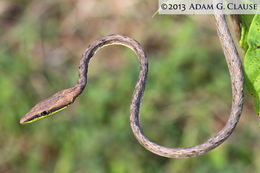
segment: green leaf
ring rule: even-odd
[[[241,38],[240,42],[243,42],[242,46],[245,50],[244,68],[245,76],[245,81],[247,89],[251,95],[255,98],[254,104],[256,112],[260,115],[260,99],[259,101],[260,95],[260,15],[255,15],[250,23],[250,18],[247,18],[248,21],[244,20],[244,26],[245,30],[245,31],[241,33],[244,34]]]
[[[240,45],[245,51],[246,52],[248,48],[247,39],[248,34],[250,26],[254,17],[254,15],[240,15],[239,18],[240,18],[241,26],[241,38],[239,44],[240,42]]]

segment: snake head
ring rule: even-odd
[[[76,98],[81,92],[80,88],[76,86],[74,87],[62,90],[53,95],[48,98],[41,101],[34,106],[20,121],[20,124],[25,124],[33,122],[38,120],[52,115],[66,108],[73,103]]]

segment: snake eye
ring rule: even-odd
[[[47,113],[47,111],[44,111],[40,114],[42,115],[46,115]]]

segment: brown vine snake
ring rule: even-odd
[[[197,156],[213,149],[225,141],[230,136],[239,120],[243,104],[243,74],[241,62],[227,25],[224,15],[215,15],[215,19],[219,38],[225,55],[228,66],[231,79],[232,89],[232,104],[230,116],[224,128],[219,131],[216,135],[200,145],[186,148],[172,148],[161,146],[152,142],[144,136],[140,128],[139,119],[139,113],[146,82],[148,70],[148,63],[146,55],[141,45],[133,39],[129,37],[118,35],[110,35],[99,39],[91,43],[82,56],[79,67],[79,76],[77,84],[71,88],[62,90],[35,105],[21,120],[20,123],[29,123],[51,115],[65,108],[74,102],[77,96],[79,96],[84,89],[87,83],[88,64],[91,58],[93,57],[97,50],[107,45],[116,44],[120,44],[131,48],[138,56],[140,63],[140,70],[139,75],[132,98],[130,109],[130,125],[135,136],[139,143],[152,152],[161,156],[172,158],[179,158]]]

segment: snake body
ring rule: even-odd
[[[224,15],[215,15],[215,19],[219,38],[225,55],[228,66],[231,79],[232,89],[232,104],[230,116],[224,128],[219,131],[216,135],[200,145],[186,148],[172,148],[159,145],[151,141],[143,135],[139,124],[141,103],[145,88],[148,70],[148,61],[145,53],[141,45],[135,40],[129,37],[120,35],[111,35],[103,37],[91,43],[82,56],[79,67],[79,76],[77,84],[71,88],[62,90],[35,105],[20,121],[21,124],[33,122],[34,121],[43,118],[59,111],[65,108],[73,103],[75,99],[79,96],[84,89],[87,83],[87,79],[88,65],[90,60],[99,49],[105,46],[113,44],[118,44],[126,46],[132,49],[137,54],[140,64],[140,70],[139,75],[132,98],[130,109],[130,124],[134,135],[141,145],[150,151],[161,156],[172,158],[176,158],[191,157],[199,155],[209,151],[220,145],[222,143],[230,136],[239,120],[243,104],[243,75],[241,62],[227,25]]]

